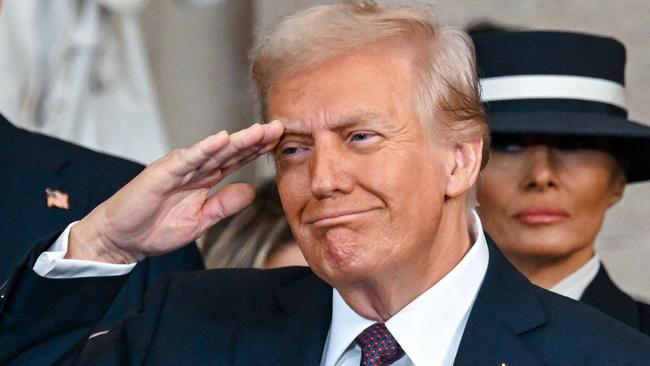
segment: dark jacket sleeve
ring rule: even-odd
[[[199,270],[204,268],[203,263],[195,243],[192,243],[184,247],[175,251],[159,257],[151,257],[137,264],[109,310],[100,323],[95,328],[96,332],[107,330],[112,328],[131,311],[136,310],[143,306],[144,295],[155,282],[159,276],[170,273]]]
[[[142,309],[134,312],[124,319],[113,329],[105,333],[100,333],[90,338],[82,350],[76,364],[81,365],[113,366],[132,365],[143,365],[146,361],[150,346],[162,312],[169,286],[169,276],[161,276],[147,293]]]
[[[105,313],[129,276],[119,276],[98,278],[50,279],[39,276],[32,269],[35,260],[41,252],[50,246],[51,242],[39,243],[27,261],[22,264],[2,290],[4,298],[0,320],[0,365],[36,365],[69,364],[81,350],[92,330]]]
[[[167,289],[168,277],[163,275],[155,285],[148,286],[148,281],[132,281],[133,271],[129,275],[119,276],[62,279],[51,279],[39,276],[32,269],[37,258],[43,251],[47,250],[59,234],[51,239],[37,244],[27,260],[20,267],[2,289],[4,300],[0,310],[0,365],[121,365],[140,364],[146,355],[148,344],[157,325],[158,317]],[[116,304],[130,307],[132,303],[123,301],[126,292],[134,301],[143,302],[139,308],[133,308],[126,320]],[[106,320],[106,313],[109,308],[116,315],[110,320],[114,323],[109,330],[98,333],[98,322]],[[128,285],[136,283],[143,288],[137,291]],[[148,288],[149,295],[144,296],[144,286]],[[147,278],[151,280],[160,273],[155,273]],[[151,266],[140,266],[145,269]]]

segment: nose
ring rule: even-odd
[[[557,188],[559,183],[556,172],[556,159],[551,148],[547,145],[535,145],[527,148],[527,163],[524,168],[525,172],[521,183],[524,190],[531,191],[545,191],[549,189]]]
[[[313,152],[309,162],[310,176],[310,188],[313,195],[320,199],[350,193],[354,187],[354,180],[353,175],[348,172],[349,168],[349,158],[345,153],[345,148],[334,142],[315,143]]]

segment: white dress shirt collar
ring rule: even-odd
[[[488,248],[478,216],[473,211],[470,232],[475,241],[466,255],[448,274],[426,291],[415,299],[386,322],[387,327],[405,351],[406,357],[394,364],[417,365],[452,365],[471,309],[486,272],[489,258]],[[333,289],[333,298],[332,321],[325,345],[321,366],[348,365],[341,361],[348,352],[360,353],[359,347],[353,343],[355,338],[374,321],[362,317],[353,311],[342,298],[338,291]],[[360,362],[357,357],[356,366]]]
[[[600,269],[600,261],[599,257],[596,253],[589,261],[577,270],[562,280],[549,290],[553,292],[571,298],[575,300],[579,300],[588,286],[593,281]]]

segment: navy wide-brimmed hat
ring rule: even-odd
[[[628,182],[650,180],[650,127],[628,120],[624,88],[625,48],[619,41],[610,38],[578,33],[547,31],[505,31],[472,34],[476,47],[477,63],[481,87],[481,96],[486,108],[493,136],[510,135],[547,135],[570,136],[578,138],[597,138],[606,141],[610,152],[625,163],[625,171]]]

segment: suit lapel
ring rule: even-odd
[[[493,243],[489,243],[490,258],[487,272],[472,309],[458,350],[454,365],[458,366],[483,365],[543,365],[542,361],[532,352],[522,340],[520,335],[533,329],[542,326],[546,323],[546,318],[534,288],[525,277],[515,270],[496,248]]]
[[[59,156],[57,160],[49,159],[43,163],[45,164],[41,177],[32,183],[37,189],[40,194],[36,194],[40,202],[39,209],[43,211],[42,217],[48,222],[63,225],[81,219],[90,209],[90,189],[88,185],[93,182],[87,182],[82,172],[71,177],[68,171],[71,157]],[[47,206],[46,189],[56,190],[68,196],[69,208],[65,209]]]
[[[280,310],[277,316],[270,318],[252,329],[245,330],[237,338],[234,365],[319,365],[331,318],[332,288],[312,273],[306,277],[302,278],[277,292],[276,297]]]
[[[12,125],[0,117],[0,168],[4,180],[3,189],[0,193],[0,215],[5,219],[0,224],[0,233],[6,245],[0,267],[0,280],[8,278],[11,268],[21,262],[35,241],[45,238],[64,228],[67,224],[80,218],[89,208],[89,191],[83,173],[71,177],[68,171],[71,157],[66,156],[66,149],[52,148],[49,140],[27,132]],[[46,187],[68,193],[70,205],[68,210],[47,207]]]
[[[9,178],[11,184],[21,187],[19,197],[12,197],[13,202],[28,207],[33,216],[44,219],[40,225],[50,228],[55,227],[49,223],[68,223],[81,217],[90,209],[90,183],[82,171],[72,171],[72,161],[75,157],[70,155],[72,150],[56,146],[53,148],[49,140],[18,128],[3,119],[2,124],[2,133],[11,136],[3,152],[9,166],[13,166],[13,171]],[[45,190],[49,188],[68,194],[70,207],[66,210],[53,207],[48,209]],[[20,212],[20,207],[15,208]],[[17,190],[9,190],[15,193]]]
[[[629,296],[623,292],[616,286],[608,275],[606,269],[601,265],[600,270],[594,279],[589,285],[583,294],[580,300],[594,307],[608,315],[636,329],[640,329],[639,311],[636,302]]]

